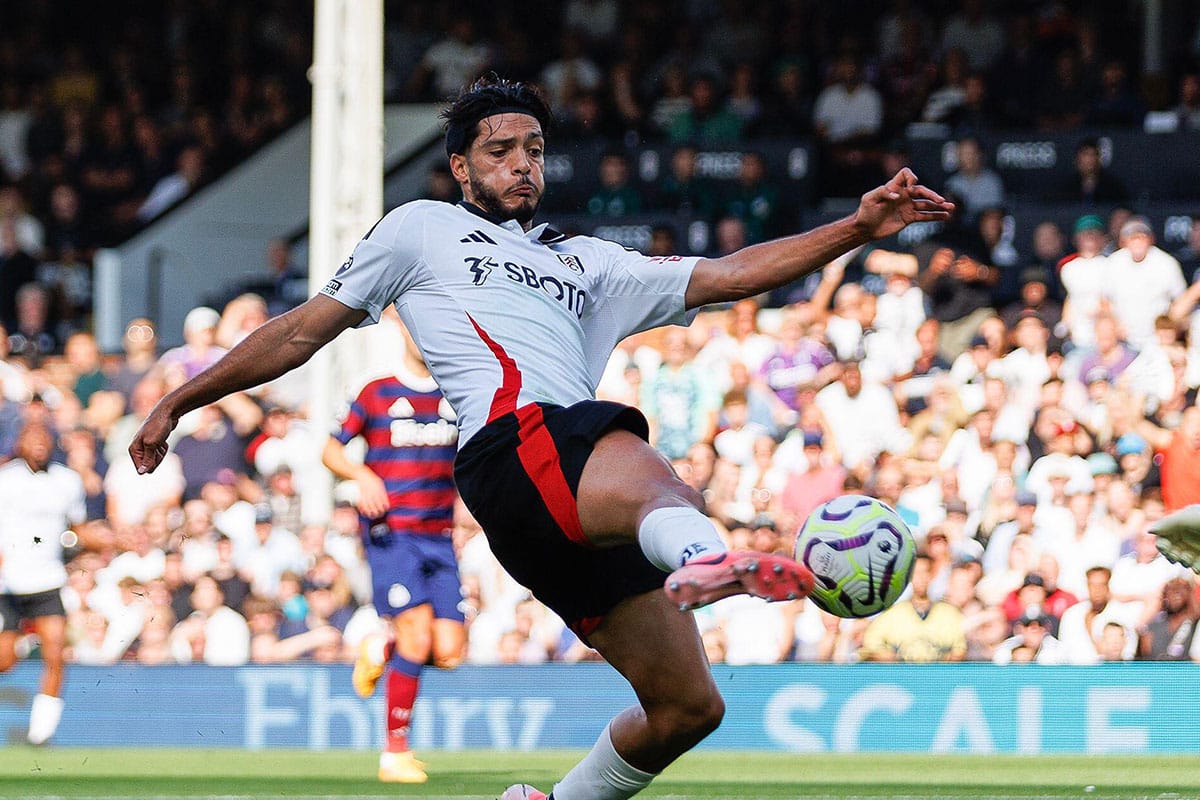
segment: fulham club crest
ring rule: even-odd
[[[559,260],[573,272],[582,275],[584,272],[584,268],[580,260],[577,256],[570,254],[557,254]]]

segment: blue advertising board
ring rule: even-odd
[[[701,746],[735,750],[967,752],[972,753],[1200,753],[1200,667],[1190,664],[1113,664],[1096,667],[993,666],[988,664],[910,666],[788,664],[762,667],[714,667],[714,676],[728,704],[724,724]],[[68,670],[65,711],[55,744],[73,746],[192,746],[249,748],[372,749],[382,745],[382,699],[360,700],[351,689],[349,667],[306,664],[228,668],[198,666],[144,667],[122,664],[109,667],[73,667]],[[483,748],[517,750],[589,747],[610,716],[633,702],[633,694],[621,677],[603,663],[525,667],[465,667],[452,672],[426,671],[413,721],[413,745],[419,749]],[[0,682],[0,736],[17,737],[22,734],[38,678],[37,664],[22,664]]]

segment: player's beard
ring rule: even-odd
[[[540,194],[527,198],[518,198],[523,202],[514,209],[506,208],[498,194],[480,180],[473,169],[468,164],[468,177],[475,204],[490,214],[503,220],[514,219],[524,226],[531,222],[535,215],[540,204]]]

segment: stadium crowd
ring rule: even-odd
[[[864,248],[789,291],[701,313],[691,326],[650,332],[623,343],[606,370],[598,396],[640,406],[651,422],[653,442],[704,497],[732,547],[787,552],[808,511],[841,492],[871,493],[898,508],[921,544],[911,595],[875,620],[837,620],[806,601],[778,605],[734,597],[697,612],[711,660],[737,664],[786,661],[975,660],[1081,663],[1139,658],[1200,659],[1200,596],[1194,575],[1164,561],[1146,527],[1165,512],[1200,500],[1200,281],[1200,217],[1177,253],[1156,247],[1152,226],[1121,206],[1138,193],[1103,171],[1095,144],[1084,141],[1062,198],[1084,204],[1068,231],[1047,220],[1025,253],[1002,237],[1006,186],[983,161],[975,135],[998,127],[1066,131],[1086,124],[1140,127],[1147,109],[1174,112],[1179,129],[1200,129],[1199,44],[1180,36],[1168,77],[1133,87],[1138,44],[1120,13],[1093,20],[1066,3],[1027,3],[1003,21],[980,2],[843,6],[837,15],[821,3],[629,3],[571,0],[487,29],[428,4],[398,3],[388,31],[388,92],[393,99],[436,100],[484,68],[540,82],[562,112],[559,138],[612,143],[598,167],[599,189],[575,210],[611,217],[661,207],[714,222],[714,254],[795,229],[784,191],[755,157],[743,158],[740,179],[720,185],[694,177],[697,148],[774,137],[815,136],[823,168],[820,195],[853,194],[903,161],[897,141],[915,123],[942,123],[957,138],[957,170],[945,188],[963,204],[959,219],[900,245]],[[297,300],[262,289],[187,315],[181,347],[163,351],[152,320],[130,321],[121,354],[102,354],[88,330],[90,252],[122,238],[297,120],[307,107],[308,22],[277,1],[249,12],[219,1],[168,4],[163,17],[125,29],[104,55],[47,42],[51,3],[32,3],[0,37],[0,146],[6,178],[0,195],[0,459],[8,458],[25,423],[44,421],[56,432],[57,458],[84,478],[89,546],[68,548],[69,658],[75,663],[264,663],[351,660],[361,638],[376,626],[352,493],[340,486],[330,521],[317,523],[304,501],[331,420],[308,420],[287,379],[254,395],[235,395],[184,420],[162,469],[139,477],[123,452],[139,423],[164,392],[208,366],[248,331]],[[497,566],[477,525],[462,511],[454,527],[473,664],[588,660],[592,652]],[[650,140],[675,144],[670,171],[652,188],[633,183],[618,147]],[[556,32],[562,52],[535,62],[540,25]],[[427,194],[453,200],[442,171],[434,170]],[[658,229],[652,253],[674,252],[674,230]],[[1197,31],[1193,17],[1167,31]]]

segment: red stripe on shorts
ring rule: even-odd
[[[515,412],[519,424],[517,454],[527,474],[533,482],[552,517],[569,540],[582,546],[593,547],[582,531],[576,500],[562,471],[559,455],[553,438],[545,425],[542,409],[533,402],[517,409],[516,404],[522,381],[520,372],[513,359],[468,315],[477,333],[502,366],[502,385],[496,390],[488,418],[489,423],[510,412]]]

